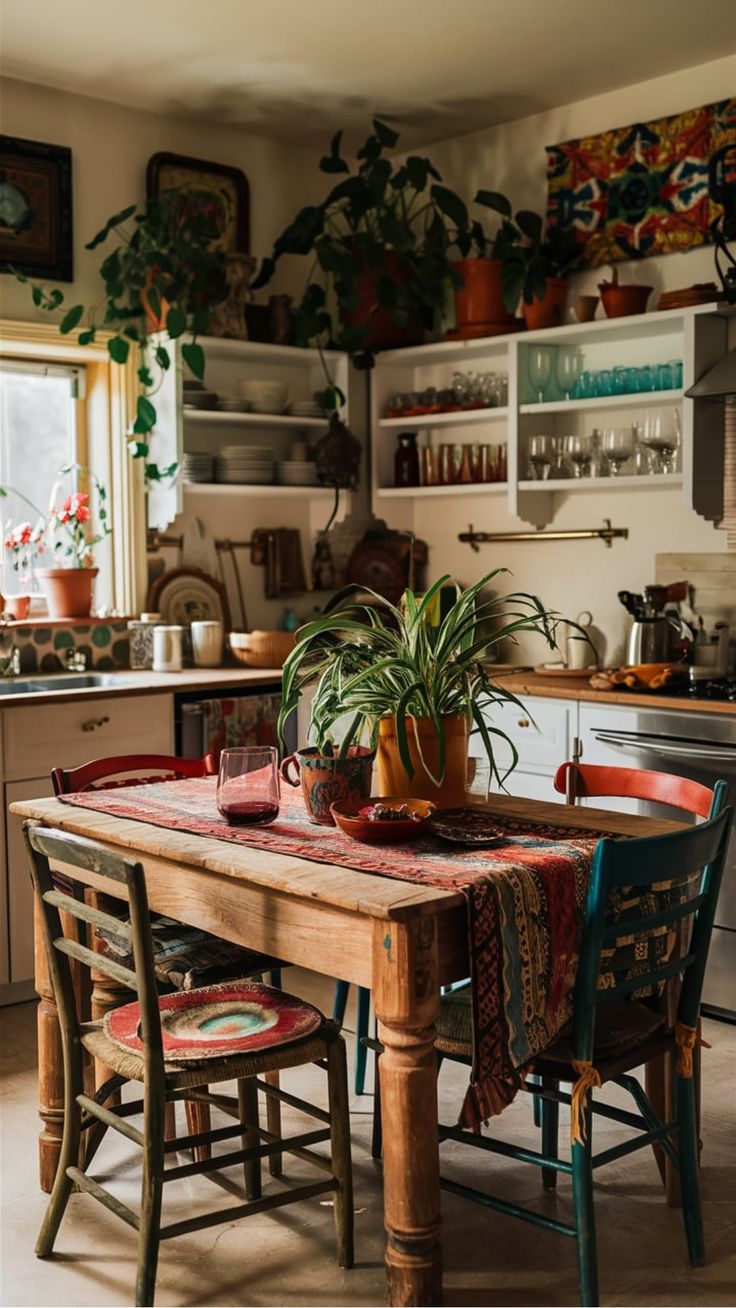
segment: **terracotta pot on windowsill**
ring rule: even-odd
[[[4,613],[6,618],[12,621],[22,621],[27,618],[30,610],[31,602],[31,595],[9,595],[4,597]]]
[[[51,568],[37,570],[37,576],[47,602],[49,619],[89,617],[91,608],[93,584],[99,570],[95,568]]]

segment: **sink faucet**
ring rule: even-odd
[[[12,633],[6,621],[0,620],[0,677],[7,678],[18,675],[20,671],[20,649],[14,644]]]
[[[70,648],[65,651],[64,662],[67,670],[73,672],[84,672],[87,668],[87,656],[84,651]]]

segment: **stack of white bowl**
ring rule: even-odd
[[[212,453],[202,452],[189,452],[182,455],[182,475],[185,482],[192,483],[210,483],[213,479],[213,471],[214,459]]]
[[[272,451],[267,447],[235,445],[227,445],[220,448],[215,460],[215,480],[220,483],[241,484],[270,484],[273,480],[273,460]]]
[[[289,486],[302,486],[306,487],[319,485],[315,463],[303,460],[297,461],[289,460],[278,463],[278,474],[280,483]]]
[[[305,418],[316,418],[321,419],[325,417],[325,414],[322,402],[315,399],[308,399],[306,400],[296,400],[291,402],[288,407],[288,411],[290,415]]]
[[[284,412],[288,397],[288,384],[270,379],[246,379],[239,382],[239,389],[243,399],[251,403],[254,411],[263,414],[280,414]]]

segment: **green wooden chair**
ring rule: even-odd
[[[152,1305],[160,1240],[329,1193],[333,1196],[338,1255],[342,1267],[353,1265],[353,1201],[345,1044],[336,1028],[312,1007],[269,986],[243,981],[167,996],[158,995],[144,872],[141,864],[86,840],[26,822],[25,834],[62,1035],[65,1089],[64,1126],[58,1171],[35,1251],[40,1258],[50,1255],[73,1188],[89,1193],[138,1233],[136,1305]],[[246,1202],[161,1226],[162,1195],[164,1184],[240,1164],[244,1165]],[[121,964],[65,933],[61,915],[94,930],[121,931],[121,923],[73,893],[89,884],[90,874],[109,883],[111,892],[128,898],[133,969]],[[90,1165],[107,1129],[114,1129],[143,1150],[143,1171],[140,1213],[133,1211],[88,1174]],[[104,973],[135,993],[137,1002],[112,1011],[101,1023],[78,1020],[70,963]],[[236,1118],[235,1124],[170,1140],[163,1138],[166,1104],[196,1097]],[[261,1080],[262,1075],[315,1062],[327,1069],[329,1113]],[[261,1195],[261,1160],[291,1152],[321,1169],[321,1180]],[[318,1128],[284,1138],[260,1126],[258,1090],[317,1119]],[[241,1147],[217,1156],[164,1168],[172,1152],[239,1137]],[[84,1050],[112,1071],[96,1094],[85,1093]],[[121,1085],[129,1081],[142,1081],[142,1097],[122,1104],[114,1102]],[[70,893],[54,887],[49,859],[63,864]],[[236,1079],[238,1099],[209,1092],[211,1084]],[[330,1159],[313,1151],[313,1145],[330,1140]],[[142,1131],[131,1123],[133,1115],[143,1115]]]
[[[598,1281],[593,1197],[593,1170],[657,1142],[679,1169],[686,1240],[691,1264],[699,1267],[705,1261],[692,1064],[704,974],[732,819],[731,809],[690,829],[657,837],[624,840],[602,839],[597,846],[585,912],[571,1023],[553,1045],[524,1070],[541,1080],[522,1087],[543,1100],[541,1151],[526,1149],[452,1126],[441,1126],[439,1136],[540,1167],[546,1188],[550,1188],[559,1172],[572,1177],[574,1221],[569,1224],[443,1177],[444,1190],[576,1240],[581,1305],[598,1304]],[[468,992],[459,991],[444,1000],[437,1030],[437,1054],[467,1063],[471,1056],[471,1019]],[[671,1121],[661,1122],[632,1070],[669,1052],[676,1056],[676,1113]],[[630,1128],[637,1134],[617,1146],[592,1154],[593,1114],[597,1114]],[[634,965],[622,942],[628,937],[649,938],[669,932],[668,951],[663,960]],[[593,1090],[611,1080],[632,1094],[637,1113],[593,1101]],[[571,1160],[558,1156],[558,1104],[571,1106]],[[660,992],[681,978],[675,1023],[668,1025]],[[560,1082],[572,1084],[572,1094],[559,1090]],[[723,802],[725,785],[719,781],[718,804]]]

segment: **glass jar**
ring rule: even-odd
[[[419,486],[420,482],[419,465],[419,457],[416,442],[416,432],[402,432],[398,437],[398,447],[395,454],[395,486],[406,488]]]

